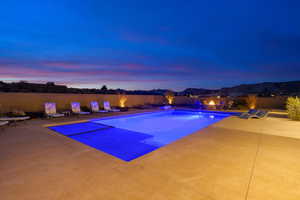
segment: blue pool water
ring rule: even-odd
[[[230,116],[230,114],[224,113],[200,112],[196,111],[173,110],[167,111],[113,117],[109,117],[100,119],[94,119],[89,122],[58,126],[48,127],[51,129],[75,140],[102,151],[126,161],[132,160],[186,136],[225,118],[226,117]]]

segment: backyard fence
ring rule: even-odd
[[[72,94],[50,93],[0,93],[0,112],[7,112],[11,111],[15,109],[20,110],[27,112],[40,112],[44,111],[44,102],[55,102],[58,110],[66,110],[70,109],[70,103],[76,101],[81,103],[81,106],[89,106],[91,101],[97,101],[101,104],[105,101],[109,101],[112,106],[120,106],[120,95],[106,94]],[[125,106],[130,107],[142,105],[147,104],[166,104],[167,100],[164,96],[156,95],[126,95],[127,100],[126,101]],[[256,108],[273,109],[284,109],[287,97],[257,97],[257,102]],[[194,104],[197,99],[184,96],[175,96],[174,103],[176,105],[190,104]],[[235,100],[245,100],[245,98],[241,97]],[[202,102],[206,98],[201,98]]]

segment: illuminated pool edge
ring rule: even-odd
[[[223,112],[215,112],[199,110],[181,109],[172,109],[174,110],[160,111],[155,111],[122,115],[103,117],[89,120],[89,121],[85,123],[95,123],[100,120],[105,120],[120,119],[124,120],[128,119],[132,120],[131,116],[132,117],[151,117],[152,114],[171,114],[175,112],[199,113],[208,114],[223,115],[217,119],[212,119],[213,121],[208,123],[208,122],[201,125],[190,130],[189,128],[187,132],[185,132],[186,126],[185,124],[184,130],[180,130],[175,134],[173,134],[173,129],[171,133],[167,132],[161,132],[166,135],[158,134],[147,133],[140,131],[132,130],[124,128],[110,126],[110,129],[100,130],[95,128],[95,131],[91,130],[88,134],[82,134],[68,135],[64,133],[64,131],[68,132],[68,130],[61,126],[47,127],[49,128],[59,133],[76,141],[98,150],[111,155],[122,160],[127,162],[131,161],[160,148],[183,138],[187,136],[195,133],[223,119],[233,115],[233,113]],[[139,135],[146,135],[151,136],[146,138],[139,140],[134,139],[139,137]],[[80,124],[75,124],[65,125],[70,127],[81,125]],[[55,127],[62,128],[61,130],[54,130]],[[108,126],[110,125],[104,124],[98,124]]]

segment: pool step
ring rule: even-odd
[[[72,136],[85,134],[92,133],[98,131],[104,130],[112,128],[115,128],[111,126],[106,126],[108,127],[105,127],[97,129],[87,131],[78,133],[70,134],[67,136]]]

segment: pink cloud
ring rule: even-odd
[[[84,65],[72,62],[60,61],[56,61],[50,62],[52,61],[48,61],[39,63],[41,65],[51,67],[58,67],[66,69],[77,69],[83,67]]]
[[[143,64],[137,63],[123,62],[112,64],[114,63],[106,63],[102,61],[100,61],[93,63],[85,63],[78,61],[50,61],[44,60],[46,61],[42,61],[32,64],[37,65],[43,67],[51,67],[60,69],[73,70],[81,70],[85,69],[92,70],[100,69],[105,70],[108,68],[112,69],[133,70],[145,70],[150,68],[153,66],[148,66]]]

